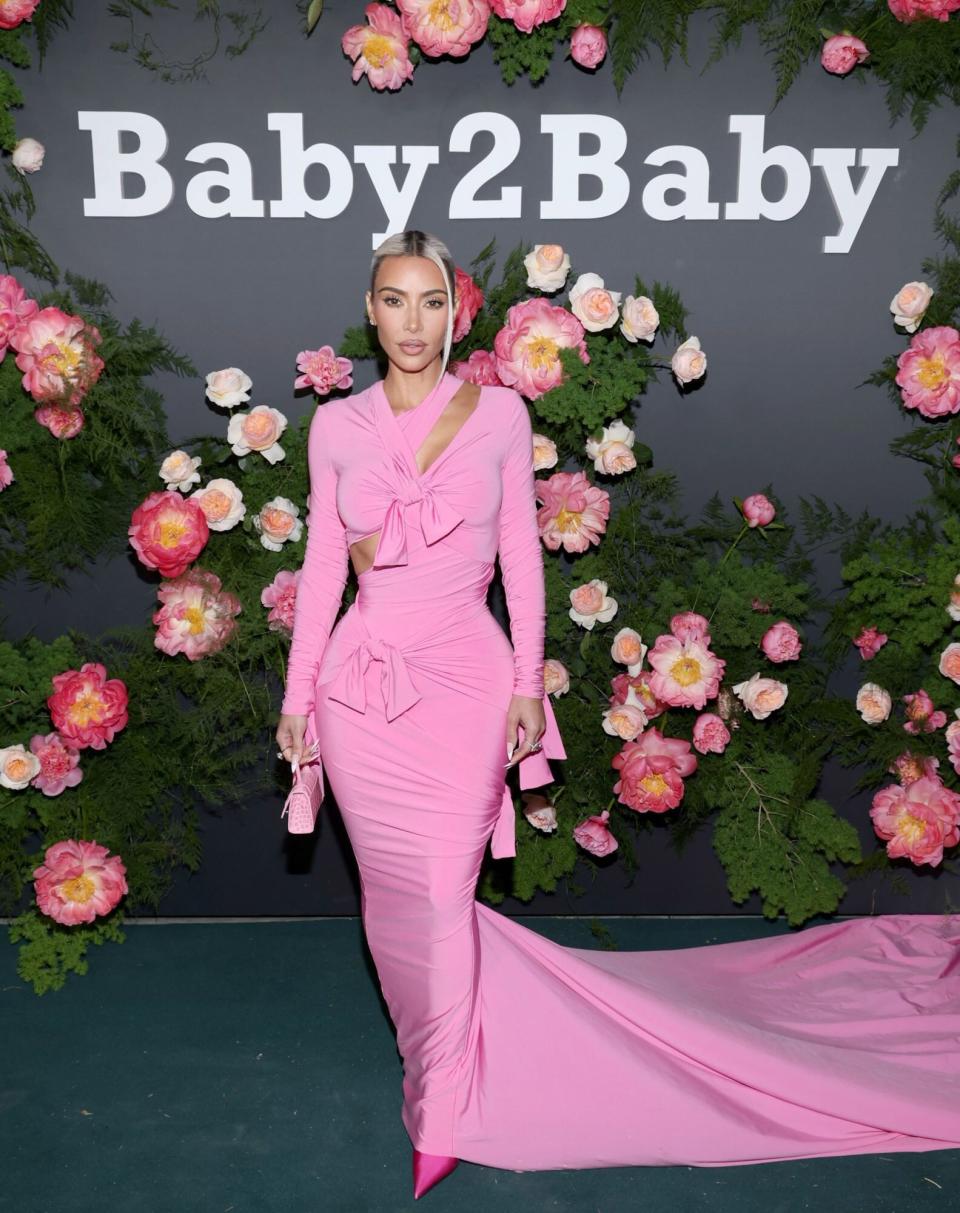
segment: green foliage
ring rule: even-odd
[[[537,26],[528,33],[520,31],[513,22],[491,14],[487,32],[494,59],[500,68],[504,83],[513,84],[520,75],[527,75],[532,84],[537,84],[545,78],[550,68],[553,55],[558,43],[568,46],[574,27],[583,23],[602,26],[606,22],[608,5],[604,0],[569,0],[562,14],[554,20]]]
[[[62,988],[70,972],[85,974],[88,969],[87,950],[90,945],[101,945],[106,941],[123,942],[126,936],[121,928],[122,916],[117,907],[109,916],[97,918],[93,923],[64,926],[33,910],[29,910],[9,924],[8,937],[11,943],[24,941],[18,952],[17,973],[26,982],[30,983],[37,995]]]
[[[165,59],[153,35],[156,26],[151,22],[147,32],[142,33],[142,18],[153,18],[159,10],[179,10],[179,6],[168,0],[116,0],[108,6],[109,14],[124,21],[127,27],[126,38],[110,43],[110,49],[130,56],[136,64],[152,72],[162,81],[168,83],[206,79],[206,67],[216,56],[230,30],[235,39],[222,47],[226,58],[235,58],[246,51],[256,36],[266,28],[261,5],[254,0],[236,0],[254,12],[244,11],[239,8],[227,9],[217,0],[195,0],[195,22],[209,22],[211,29],[208,45],[191,59],[183,62]]]

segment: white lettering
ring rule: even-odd
[[[329,143],[316,143],[305,149],[303,142],[303,113],[268,113],[267,129],[279,131],[281,154],[281,199],[270,203],[270,217],[303,218],[308,214],[315,218],[331,218],[341,214],[349,203],[353,190],[353,172],[349,160],[339,148]],[[326,195],[321,199],[313,199],[305,189],[305,175],[308,167],[321,164],[328,172],[329,184]]]
[[[174,196],[173,180],[170,173],[158,163],[166,153],[168,145],[166,130],[158,120],[148,114],[126,111],[78,111],[78,129],[90,131],[94,179],[94,197],[82,199],[84,216],[110,216],[137,217],[155,214],[166,208]],[[127,198],[123,192],[123,177],[126,173],[141,177],[145,190],[139,197]],[[136,151],[123,153],[120,149],[120,131],[134,132],[140,139]]]
[[[899,148],[863,148],[859,155],[859,165],[865,169],[858,191],[853,188],[849,170],[854,165],[855,148],[813,148],[810,162],[823,170],[825,180],[841,224],[840,231],[834,236],[824,236],[822,244],[823,253],[848,253],[850,249],[887,168],[898,166]]]
[[[475,198],[477,191],[513,163],[519,152],[521,143],[519,129],[508,116],[495,112],[479,112],[467,115],[458,121],[451,132],[449,147],[451,152],[469,152],[476,134],[483,130],[494,135],[494,143],[489,153],[463,176],[451,194],[449,213],[450,219],[487,218],[517,218],[521,217],[522,190],[519,186],[504,187],[497,198],[484,200]]]
[[[725,219],[756,220],[762,217],[782,222],[793,217],[804,207],[809,194],[811,173],[808,162],[799,150],[788,145],[780,145],[764,150],[764,115],[730,115],[729,132],[740,134],[740,152],[738,174],[738,196],[736,201],[725,205]],[[783,194],[779,200],[771,201],[763,194],[762,183],[764,173],[772,167],[781,168],[784,178]]]
[[[219,218],[224,216],[262,218],[264,214],[263,202],[253,198],[252,169],[249,158],[243,149],[231,143],[211,142],[195,146],[184,157],[189,162],[204,164],[213,159],[222,159],[228,167],[226,171],[213,170],[196,174],[188,184],[186,191],[186,203],[193,212],[204,218]],[[215,202],[209,192],[218,187],[227,189],[227,196]]]
[[[402,162],[409,166],[402,187],[398,188],[389,166],[396,163],[397,146],[373,145],[355,145],[353,161],[364,165],[387,217],[387,230],[372,233],[372,246],[374,250],[387,236],[404,230],[421,187],[428,167],[439,163],[439,146],[404,145],[402,149]]]
[[[627,174],[618,163],[626,151],[628,134],[622,124],[614,118],[597,114],[543,114],[541,118],[541,133],[551,134],[553,140],[552,169],[552,198],[541,202],[539,217],[553,219],[580,219],[604,217],[618,212],[625,206],[629,196],[630,184]],[[602,183],[598,198],[585,200],[580,197],[580,179],[584,176],[593,176]],[[582,134],[591,134],[599,140],[599,146],[593,154],[583,154],[579,149]]]
[[[650,180],[643,190],[642,203],[644,211],[653,218],[667,221],[679,218],[706,220],[719,219],[719,204],[709,202],[709,163],[704,153],[695,147],[683,145],[672,145],[657,149],[645,158],[644,163],[658,166],[677,161],[686,167],[686,174],[662,174]],[[669,189],[678,190],[683,194],[683,201],[668,203],[665,195]]]

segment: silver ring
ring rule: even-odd
[[[542,745],[540,741],[536,741],[530,748],[530,752],[534,752],[538,751],[542,749]]]

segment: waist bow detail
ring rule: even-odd
[[[408,564],[405,512],[411,507],[416,507],[417,520],[425,542],[429,546],[451,532],[464,518],[439,494],[430,487],[411,480],[393,498],[385,514],[372,566]]]
[[[382,662],[381,685],[384,696],[386,718],[391,721],[422,698],[412,683],[407,665],[400,650],[393,645],[378,638],[370,637],[360,642],[341,667],[328,692],[328,697],[336,700],[363,713],[367,710],[364,677],[370,662],[376,660]]]

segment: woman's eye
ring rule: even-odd
[[[436,305],[435,310],[444,307],[444,301],[439,299],[433,299],[428,302],[430,306]]]
[[[386,296],[388,297],[383,297],[383,301],[388,304],[397,303],[401,301],[395,296]]]

